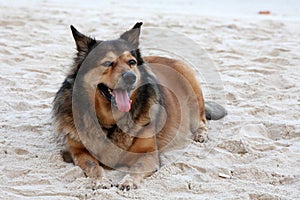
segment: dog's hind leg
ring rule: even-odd
[[[204,142],[208,140],[208,130],[205,123],[202,121],[200,121],[197,128],[196,129],[192,131],[194,136],[194,141],[203,143]]]
[[[209,102],[205,102],[205,118],[208,120],[218,120],[222,118],[227,115],[227,112],[225,108],[218,104],[214,102],[208,101]],[[205,124],[206,124],[206,121],[201,115],[202,119],[195,130],[193,130],[194,137],[194,141],[199,142],[205,142],[208,138],[208,131]]]
[[[199,98],[198,102],[201,101],[198,104],[199,106],[200,107],[195,107],[197,104],[194,105],[195,106],[190,108],[192,108],[190,112],[190,129],[193,134],[194,138],[193,139],[194,141],[203,143],[204,142],[208,140],[208,130],[206,125],[207,121],[205,117],[204,105],[200,98]]]
[[[105,189],[110,188],[113,186],[109,180],[104,176],[104,171],[103,167],[101,167],[98,160],[93,157],[83,145],[83,144],[73,139],[69,136],[67,136],[67,147],[70,153],[73,160],[74,164],[80,167],[88,177],[98,179],[100,181],[97,187]]]

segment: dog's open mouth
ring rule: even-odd
[[[132,100],[130,100],[130,90],[118,89],[112,89],[106,86],[105,84],[101,83],[99,84],[98,85],[98,89],[101,94],[109,101],[114,105],[116,105],[119,111],[122,112],[130,112],[128,111],[132,108],[131,107]]]

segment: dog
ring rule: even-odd
[[[109,167],[127,166],[130,172],[115,186],[122,190],[136,189],[142,180],[158,170],[161,164],[159,157],[160,152],[173,145],[174,138],[184,132],[192,133],[194,141],[203,142],[207,139],[207,119],[214,120],[223,118],[228,112],[220,105],[213,102],[204,102],[202,91],[200,86],[191,67],[182,61],[164,57],[154,56],[148,56],[142,57],[139,47],[139,39],[142,22],[138,22],[129,30],[125,32],[116,40],[104,41],[94,39],[81,33],[71,25],[71,30],[76,44],[77,54],[74,59],[74,63],[56,95],[53,102],[53,115],[55,131],[59,137],[63,139],[66,150],[63,154],[64,159],[71,161],[82,169],[88,177],[99,179],[103,183],[101,188],[109,188],[114,185],[105,177],[103,165],[109,165]],[[74,93],[83,83],[79,81],[79,73],[83,74],[82,79],[86,83],[93,82],[94,93],[85,92],[88,106],[83,108],[74,97]],[[96,118],[94,126],[86,126],[93,120],[89,114],[85,115],[76,114],[81,109],[84,114],[91,106]],[[87,135],[94,129],[101,129],[101,134]],[[76,125],[76,120],[83,125],[84,129],[80,130]],[[91,138],[88,142],[84,138]],[[97,145],[96,150],[92,148]]]

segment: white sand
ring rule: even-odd
[[[300,29],[299,4],[295,1],[277,1],[267,4],[257,0],[252,4],[237,4],[237,0],[231,0],[227,5],[219,5],[220,0],[207,4],[201,1],[194,5],[190,1],[183,6],[178,0],[173,4],[169,1],[162,3],[145,3],[144,7],[132,1],[120,3],[113,1],[95,4],[88,1],[72,3],[71,1],[49,3],[49,1],[0,1],[0,60],[1,64],[0,75],[1,92],[0,101],[1,108],[0,113],[0,199],[168,199],[300,199],[300,69]],[[151,177],[146,179],[138,190],[123,192],[114,188],[107,190],[93,190],[93,180],[86,178],[78,167],[63,162],[56,143],[53,139],[53,132],[50,119],[51,103],[56,92],[64,78],[75,52],[74,44],[68,25],[73,24],[85,33],[90,33],[100,39],[112,39],[139,20],[144,21],[146,27],[162,27],[184,34],[198,43],[200,47],[204,48],[215,63],[223,82],[226,95],[225,101],[229,114],[224,120],[210,123],[209,141],[204,145],[194,143],[180,152],[185,154],[170,165],[163,167]],[[108,171],[109,177],[118,181],[123,173],[116,171]],[[259,10],[270,10],[272,15],[266,16],[256,15]]]

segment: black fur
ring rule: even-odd
[[[137,50],[132,50],[131,53],[131,55],[135,57],[137,60],[137,65],[139,66],[144,64],[144,62],[142,58],[142,56],[139,49],[135,49]]]
[[[162,94],[160,86],[154,76],[148,73],[148,71],[144,68],[147,66],[143,65],[139,65],[138,68],[141,74],[141,87],[140,85],[137,91],[137,97],[133,103],[131,112],[133,120],[139,121],[139,117],[140,117],[144,115],[144,113],[139,112],[142,110],[148,110],[143,108],[149,106],[149,110],[152,104],[153,106],[153,102],[149,102],[149,99],[152,99],[156,101],[155,103],[160,105],[161,106],[165,107],[164,100],[164,98]],[[160,112],[156,113],[157,119],[159,115],[159,113]]]
[[[63,82],[60,88],[56,94],[53,103],[53,107],[52,111],[54,118],[54,123],[57,124],[57,127],[61,127],[59,125],[64,119],[64,123],[70,124],[70,125],[74,123],[72,113],[72,95],[74,83],[79,70],[81,65],[87,56],[97,45],[101,43],[101,41],[88,37],[84,35],[79,32],[71,25],[71,29],[77,46],[77,51],[76,55],[73,60],[74,60],[73,64],[70,71],[69,71],[68,75]],[[60,132],[64,130],[56,130]],[[69,133],[64,133],[67,134]]]
[[[133,27],[132,29],[140,28],[143,24],[143,22],[137,22]]]
[[[72,90],[74,83],[75,80],[81,65],[87,56],[97,45],[101,43],[101,41],[88,37],[84,35],[79,32],[71,25],[70,27],[72,31],[75,41],[78,40],[82,40],[83,42],[86,46],[86,48],[82,45],[78,45],[78,42],[76,42],[77,50],[76,56],[73,58],[74,62],[73,66],[70,71],[68,76],[67,76],[62,84],[61,88],[59,90],[56,94],[54,102],[58,95],[58,94],[66,90]]]

